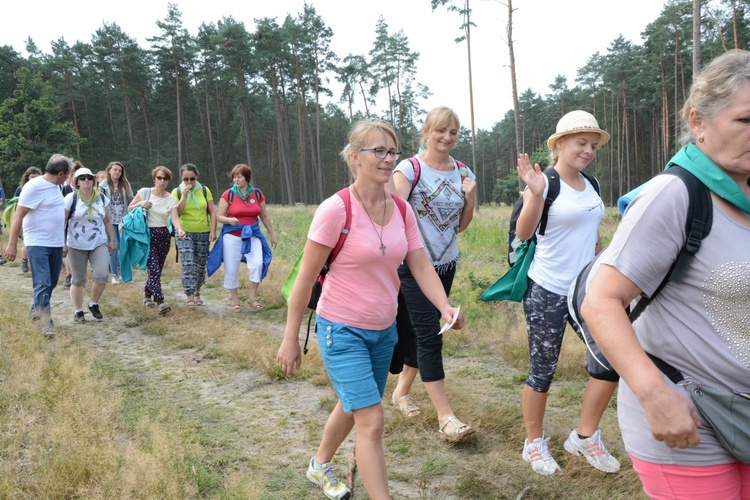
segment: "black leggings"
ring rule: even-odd
[[[441,313],[422,292],[410,271],[406,263],[400,266],[398,271],[401,282],[401,290],[405,298],[407,307],[416,337],[416,358],[413,354],[405,357],[404,362],[407,366],[419,369],[420,376],[423,382],[431,382],[443,380],[445,376],[442,355],[443,340],[442,335],[438,335],[440,328]],[[446,294],[449,296],[456,270],[455,263],[438,273]]]

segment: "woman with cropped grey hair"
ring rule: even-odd
[[[710,499],[750,499],[750,463],[746,446],[744,458],[726,447],[697,405],[715,391],[732,400],[733,412],[743,407],[750,389],[750,324],[747,319],[747,305],[750,300],[750,73],[750,51],[733,50],[716,57],[695,79],[681,113],[683,147],[667,162],[667,171],[681,168],[698,180],[699,193],[711,195],[706,216],[699,217],[700,229],[710,227],[679,281],[671,279],[659,293],[660,285],[688,241],[696,238],[686,230],[689,208],[700,200],[677,175],[659,175],[647,183],[629,205],[608,248],[603,252],[580,310],[603,354],[621,376],[617,407],[624,444],[646,492],[651,498]],[[632,325],[624,307],[642,296],[654,299]],[[749,422],[730,416],[735,421],[737,445]]]

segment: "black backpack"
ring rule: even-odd
[[[702,240],[709,234],[712,225],[713,205],[709,189],[690,172],[674,164],[659,175],[675,175],[685,183],[689,194],[689,203],[685,226],[687,236],[684,245],[661,283],[650,297],[640,297],[628,313],[630,322],[634,322],[646,308],[669,282],[681,282],[692,259],[700,248]],[[595,257],[579,274],[572,284],[568,297],[568,311],[576,332],[586,345],[588,353],[586,370],[591,377],[602,380],[617,381],[619,376],[603,355],[594,341],[587,326],[580,313],[580,307],[584,299],[589,282],[598,267],[598,258]]]
[[[529,240],[536,242],[537,232],[540,236],[545,234],[549,210],[552,204],[560,193],[560,178],[555,168],[549,167],[542,172],[547,176],[549,183],[548,190],[539,224],[538,229]],[[517,236],[516,229],[517,221],[523,207],[523,193],[515,203],[511,214],[507,238],[508,250],[507,263],[512,267],[515,262],[517,257],[516,250],[521,243]],[[600,186],[598,180],[592,175],[584,171],[580,171],[583,176],[594,188],[600,196]]]

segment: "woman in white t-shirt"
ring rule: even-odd
[[[335,477],[331,464],[332,456],[356,424],[355,444],[357,467],[370,498],[389,498],[385,459],[382,441],[384,418],[381,400],[384,392],[394,347],[398,338],[395,322],[399,282],[397,269],[405,258],[415,278],[429,299],[436,305],[445,321],[455,320],[454,329],[463,327],[463,318],[449,303],[440,281],[422,248],[414,214],[385,189],[400,153],[395,132],[388,123],[364,121],[356,123],[349,136],[349,143],[341,153],[355,179],[348,189],[351,211],[351,226],[347,237],[328,273],[317,308],[316,330],[320,349],[329,377],[339,399],[326,424],[318,451],[310,461],[306,478],[321,487],[328,498],[349,498],[351,492]],[[337,194],[324,201],[317,210],[310,228],[299,272],[290,298],[284,339],[276,357],[283,371],[291,377],[301,364],[299,333],[300,325],[315,279],[339,238],[345,224],[346,210],[342,197]]]
[[[71,281],[70,294],[74,309],[74,323],[84,323],[83,298],[88,264],[90,263],[93,271],[93,285],[88,308],[92,316],[98,320],[104,319],[99,307],[99,302],[105,290],[108,279],[109,256],[114,250],[114,231],[109,214],[109,200],[94,187],[95,177],[88,168],[82,167],[75,171],[73,184],[76,190],[65,196],[66,237],[67,257],[71,271]]]
[[[551,165],[559,178],[560,192],[550,207],[544,235],[538,234],[535,253],[528,272],[529,284],[523,303],[529,340],[530,367],[522,392],[522,405],[526,434],[522,456],[537,474],[553,475],[560,467],[550,453],[543,427],[548,391],[553,379],[559,357],[566,325],[570,321],[567,305],[568,290],[575,277],[601,249],[597,228],[604,216],[604,205],[595,188],[581,173],[596,157],[596,151],[609,140],[609,134],[600,128],[593,115],[577,109],[562,117],[548,143],[552,158]],[[565,450],[574,455],[583,455],[592,466],[604,472],[617,473],[621,464],[605,449],[598,425],[616,387],[616,381],[591,378],[587,382],[579,424],[569,434],[564,444]],[[518,175],[527,185],[523,197],[523,207],[516,225],[518,237],[522,242],[532,237],[539,226],[548,189],[548,178],[537,165],[531,166],[528,154],[519,154]]]
[[[750,139],[750,51],[734,50],[722,54],[705,67],[693,83],[681,113],[680,144],[684,145],[667,164],[669,170],[674,164],[690,172],[711,191],[712,225],[679,281],[669,281],[631,326],[623,305],[641,296],[652,297],[687,240],[686,222],[690,198],[685,183],[671,175],[660,175],[648,182],[629,205],[611,243],[598,259],[601,263],[588,288],[581,311],[600,349],[623,379],[618,394],[618,418],[625,446],[646,492],[653,499],[750,499],[750,463],[743,463],[724,449],[710,425],[699,415],[690,395],[697,385],[725,392],[750,393],[750,325],[747,314],[750,292],[750,164],[747,147]],[[678,385],[661,372],[646,353],[666,362],[688,379]],[[750,422],[734,421],[741,428]]]
[[[150,246],[147,264],[147,273],[148,277],[144,287],[144,306],[149,307],[156,307],[159,313],[163,315],[167,314],[172,308],[166,303],[162,288],[161,277],[166,258],[170,250],[171,238],[168,227],[170,215],[175,234],[183,234],[177,211],[177,201],[166,188],[173,177],[168,167],[158,166],[152,170],[154,188],[140,188],[128,207],[128,211],[140,206],[147,212],[147,224],[150,230]]]

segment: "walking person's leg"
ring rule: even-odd
[[[181,264],[181,273],[183,289],[187,299],[187,307],[192,310],[195,306],[194,297],[197,286],[197,281],[194,246],[195,242],[193,237],[193,233],[186,233],[184,238],[177,238],[176,242],[180,256]]]

